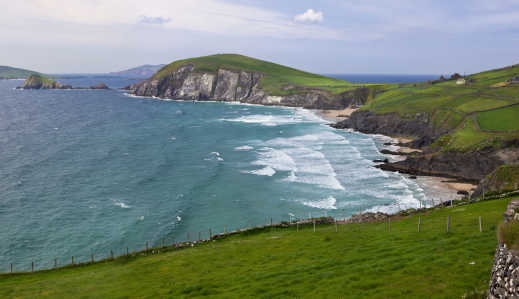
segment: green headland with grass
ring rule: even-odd
[[[38,74],[40,73],[34,71],[6,66],[0,66],[0,79],[24,79],[34,74]]]
[[[240,71],[258,72],[263,74],[260,85],[262,89],[271,95],[284,95],[296,92],[300,89],[305,88],[315,88],[329,91],[335,94],[354,89],[360,85],[341,80],[328,77],[299,70],[270,62],[236,54],[217,54],[213,55],[186,59],[178,60],[160,69],[152,78],[159,79],[172,73],[183,66],[191,64],[195,66],[195,71],[207,73],[217,73],[219,69],[226,69]]]
[[[353,224],[338,224],[336,233],[335,225],[318,225],[315,233],[311,224],[304,227],[268,228],[250,233],[241,233],[186,249],[176,250],[170,247],[139,254],[96,263],[25,274],[0,275],[0,297],[11,298],[193,298],[204,296],[215,298],[431,298],[459,298],[463,296],[478,298],[484,295],[487,289],[497,241],[497,228],[503,220],[502,214],[510,198],[505,198],[446,208],[424,210],[411,216],[393,217],[389,228],[388,222]],[[482,233],[479,227],[479,215],[482,220]],[[447,233],[447,222],[450,217],[450,229]],[[418,221],[422,224],[418,233]]]

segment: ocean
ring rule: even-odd
[[[326,74],[326,76],[355,83],[415,83],[439,79],[441,75],[427,74],[420,75],[398,74]]]
[[[0,272],[7,272],[11,262],[17,271],[30,269],[33,260],[37,269],[50,268],[56,256],[59,264],[68,263],[73,255],[76,262],[89,260],[92,253],[96,258],[107,257],[111,249],[117,256],[128,250],[143,249],[147,241],[151,246],[185,240],[188,232],[193,240],[200,231],[203,238],[207,238],[209,228],[214,233],[268,223],[271,217],[276,223],[293,219],[320,216],[347,217],[360,211],[392,212],[418,206],[432,197],[427,189],[405,175],[377,170],[371,160],[387,158],[379,152],[391,138],[333,129],[311,111],[300,109],[211,102],[181,102],[128,96],[120,90],[13,90],[24,81],[0,81],[0,264]],[[118,78],[102,78],[109,87],[120,88],[135,81]],[[75,86],[88,86],[97,83],[95,78],[78,78],[65,81]]]

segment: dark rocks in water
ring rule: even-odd
[[[382,144],[385,146],[389,146],[394,145],[394,143],[389,142]]]
[[[464,190],[460,190],[456,193],[459,195],[463,195],[468,196],[469,194],[469,192]]]
[[[105,89],[109,89],[109,87],[105,85],[106,84],[102,82],[100,83],[99,83],[93,86],[89,87],[89,89],[98,89],[96,90]]]
[[[408,179],[412,179],[416,180],[417,178],[417,176],[412,175],[408,177],[410,178]]]
[[[389,163],[389,161],[387,158],[383,160],[379,159],[373,160],[373,162],[378,163]]]

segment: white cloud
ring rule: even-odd
[[[302,14],[296,15],[294,19],[297,22],[309,22],[313,23],[318,22],[322,22],[324,18],[323,12],[319,11],[315,11],[312,9],[308,9],[307,11]]]
[[[108,32],[117,25],[130,26],[142,24],[158,24],[165,28],[187,30],[230,36],[248,37],[253,36],[297,39],[301,38],[322,39],[342,39],[342,31],[320,26],[302,26],[294,23],[291,16],[277,11],[244,4],[232,3],[222,0],[147,0],[144,5],[141,0],[99,0],[25,0],[15,1],[7,7],[7,11],[0,11],[0,23],[4,22],[21,31],[29,32],[40,31],[47,31],[46,37],[59,36],[59,32],[48,30],[46,24],[63,24],[61,31],[67,31],[68,25],[91,26],[103,26]],[[0,29],[0,37],[8,33]],[[38,26],[31,25],[37,22]]]

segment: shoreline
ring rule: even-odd
[[[458,181],[455,179],[437,176],[416,176],[416,182],[424,191],[428,197],[433,197],[434,200],[439,199],[443,202],[458,199],[464,195],[457,193],[460,192],[468,192],[470,195],[477,186],[477,185]],[[391,142],[386,142],[383,148],[406,154],[413,153],[422,153],[422,150],[404,146],[401,144],[407,144],[413,141],[413,138],[406,136],[392,136],[380,135],[391,140]],[[328,122],[339,122],[347,118],[358,109],[348,108],[340,110],[323,110],[309,109]],[[384,155],[388,158],[395,159],[395,157],[391,155]],[[406,156],[402,155],[402,159],[406,159]],[[407,178],[414,177],[409,175]]]

